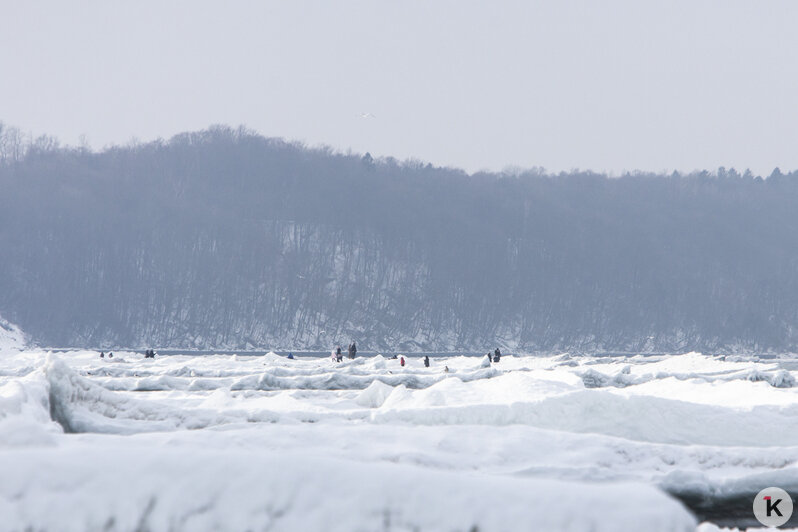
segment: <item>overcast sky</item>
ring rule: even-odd
[[[330,1],[322,2],[100,1],[54,1],[0,3],[0,121],[37,134],[50,133],[73,145],[83,133],[95,149],[136,138],[145,141],[218,123],[243,124],[267,135],[404,159],[411,157],[470,170],[541,166],[554,171],[575,168],[609,171],[714,169],[721,165],[768,174],[776,165],[785,170],[798,167],[798,0],[543,1]]]

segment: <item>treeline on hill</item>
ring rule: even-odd
[[[523,350],[795,350],[798,343],[798,175],[776,171],[766,179],[723,169],[686,175],[633,174],[615,178],[579,171],[551,175],[540,172],[470,175],[455,169],[312,149],[238,129],[216,127],[149,143],[103,149],[63,148],[48,136],[30,141],[13,128],[0,128],[0,315],[18,324],[40,343],[50,346],[248,348],[327,348],[356,338],[362,349],[484,350],[496,344]]]

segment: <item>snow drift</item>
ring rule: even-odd
[[[694,531],[697,521],[677,502],[651,486],[630,483],[601,485],[444,472],[389,464],[367,464],[308,456],[297,452],[241,451],[234,453],[187,448],[182,450],[154,449],[117,442],[110,448],[87,450],[77,445],[58,455],[33,451],[0,454],[4,482],[0,483],[0,530],[32,529],[45,531],[146,530],[200,531],[223,530],[269,530],[276,531],[321,530],[347,532],[365,530],[505,532],[511,530],[605,531],[609,532],[636,531],[643,522],[649,531]],[[73,482],[80,482],[80,490],[72,489]]]

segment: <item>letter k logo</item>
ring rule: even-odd
[[[775,503],[772,502],[772,496],[765,496],[764,499],[766,502],[766,514],[769,518],[774,511],[779,517],[782,517],[782,514],[778,508],[779,503],[781,503],[782,499],[777,499]]]
[[[769,487],[761,490],[754,498],[752,507],[754,515],[759,522],[767,527],[777,528],[787,523],[790,519],[793,513],[793,508],[794,502],[791,495],[781,488],[775,487]]]

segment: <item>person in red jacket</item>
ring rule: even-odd
[[[400,359],[400,364],[403,368],[405,365],[405,360],[403,356],[401,356]]]

